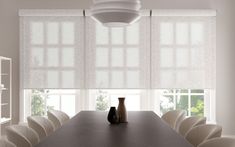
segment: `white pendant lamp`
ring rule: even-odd
[[[122,27],[131,24],[140,18],[140,11],[141,5],[140,0],[92,0],[94,1],[94,5],[91,8],[91,16],[97,21],[108,27]]]

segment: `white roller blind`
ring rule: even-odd
[[[144,16],[137,22],[127,27],[119,27],[109,28],[105,27],[91,19],[90,17],[86,17],[86,55],[87,62],[86,66],[87,70],[86,74],[87,84],[87,88],[116,88],[114,89],[123,88],[149,88],[150,72],[150,62],[149,58],[150,52],[150,16]]]
[[[81,10],[21,10],[19,14],[21,21],[21,86],[24,88],[84,88],[84,19]]]
[[[96,22],[91,19],[87,10],[84,17],[83,10],[21,10],[19,15],[21,20],[21,88],[45,88],[58,89],[62,88],[83,89],[156,89],[161,89],[182,88],[193,89],[214,88],[215,84],[215,17],[215,11],[209,10],[152,10],[152,17],[149,10],[142,11],[142,18],[137,22],[127,27],[121,28],[107,28]]]
[[[202,10],[171,10],[157,10],[153,11],[152,22],[151,27],[152,25],[152,38],[151,45],[152,43],[151,58],[151,73],[152,88],[189,88],[193,89],[202,88],[214,88],[215,84],[215,34],[215,12]]]

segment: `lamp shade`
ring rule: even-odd
[[[126,26],[133,23],[134,22],[140,18],[140,12],[139,12],[141,7],[140,0],[94,0],[94,4],[91,8],[91,16],[97,21],[101,23],[106,26],[111,27],[119,27]]]

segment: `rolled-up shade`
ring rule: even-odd
[[[196,17],[211,17],[216,16],[216,12],[215,10],[205,9],[154,9],[156,10],[152,10],[152,16],[171,16],[171,17],[176,16],[183,17],[181,16]]]

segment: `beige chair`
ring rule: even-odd
[[[186,113],[184,110],[172,110],[174,111],[169,111],[162,115],[164,116],[160,117],[167,123],[171,126],[170,127],[176,130],[178,129],[178,126],[185,117]]]
[[[26,126],[18,125],[14,125],[6,127],[6,132],[8,140],[14,144],[18,147],[32,147],[39,143],[39,137],[36,132],[32,129]]]
[[[207,124],[205,125],[200,125],[193,128],[188,131],[185,136],[186,140],[188,140],[192,145],[196,147],[201,143],[209,139],[216,138],[216,137],[220,137],[222,132],[222,127],[217,125]]]
[[[16,147],[16,145],[15,145],[9,141],[5,139],[0,138],[0,147]]]
[[[195,116],[193,117],[189,117],[183,120],[180,124],[178,131],[182,136],[186,136],[184,135],[192,128],[196,126],[205,124],[206,122],[206,117],[199,117]]]
[[[54,131],[54,127],[51,121],[44,117],[38,116],[31,116],[27,118],[29,127],[33,129],[39,136],[40,140],[41,140],[45,137],[49,135]]]
[[[235,138],[221,137],[222,138],[218,137],[220,138],[214,138],[206,141],[200,144],[198,147],[235,147]]]
[[[47,112],[47,113],[49,120],[51,120],[54,125],[54,128],[57,129],[61,127],[66,121],[70,119],[69,116],[65,113],[61,111],[55,110],[51,110]]]

